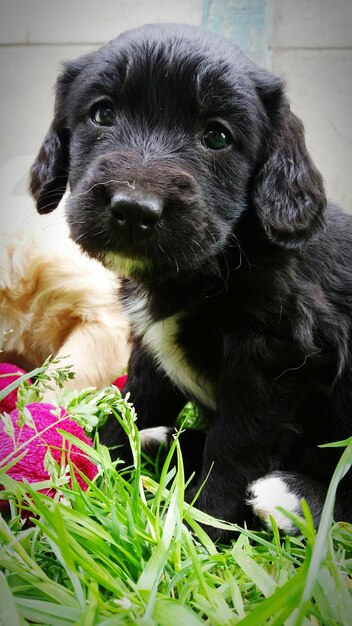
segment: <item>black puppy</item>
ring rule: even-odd
[[[201,29],[187,26],[151,25],[121,35],[96,52],[67,64],[58,79],[54,119],[31,171],[31,190],[40,213],[55,209],[69,182],[71,193],[66,210],[73,238],[83,249],[127,277],[124,287],[126,307],[131,316],[134,348],[130,363],[128,389],[137,410],[139,427],[171,426],[186,400],[194,399],[209,422],[204,448],[195,446],[192,461],[201,465],[200,482],[210,473],[196,506],[223,519],[241,523],[254,513],[266,521],[270,512],[283,530],[292,530],[288,519],[274,511],[277,504],[298,512],[300,498],[306,496],[317,523],[328,484],[341,451],[317,446],[348,437],[352,430],[352,362],[351,345],[352,315],[352,220],[326,201],[322,179],[306,151],[302,124],[290,111],[281,80],[256,67],[231,43]],[[335,511],[336,517],[352,520],[352,477],[349,473],[341,484]],[[108,424],[103,439],[113,446],[124,437],[114,418]],[[166,438],[167,428],[142,433],[143,440]]]

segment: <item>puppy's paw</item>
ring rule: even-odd
[[[176,428],[160,426],[151,428],[143,429],[139,431],[139,435],[141,443],[141,447],[143,451],[152,456],[155,456],[159,449],[162,444],[166,452],[170,447],[174,433]]]
[[[276,507],[281,507],[292,513],[299,514],[301,511],[299,498],[293,491],[291,486],[285,480],[285,474],[282,472],[273,472],[251,483],[248,488],[248,492],[247,504],[251,506],[254,513],[265,525],[270,526],[270,515],[275,520],[279,529],[288,533],[297,533],[297,528],[282,512],[278,511]]]

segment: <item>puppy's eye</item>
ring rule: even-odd
[[[115,121],[115,110],[110,102],[105,102],[107,103],[102,102],[94,106],[91,112],[91,118],[94,123],[100,126],[112,126]]]
[[[202,142],[205,147],[212,150],[221,150],[231,145],[232,141],[232,137],[230,133],[225,126],[217,122],[211,122],[206,128],[202,138]]]

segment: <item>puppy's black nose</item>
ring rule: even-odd
[[[120,231],[131,238],[136,238],[146,236],[157,225],[162,213],[162,208],[161,204],[158,200],[149,198],[145,199],[136,198],[121,193],[117,193],[112,197],[110,206],[116,225]]]

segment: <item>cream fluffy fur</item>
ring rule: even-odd
[[[35,209],[22,221],[22,225],[10,234],[3,225],[0,243],[0,360],[12,362],[27,369],[40,366],[49,355],[68,355],[67,363],[72,363],[76,378],[67,385],[79,389],[88,386],[102,386],[111,383],[126,366],[129,354],[128,337],[128,324],[118,301],[118,280],[114,274],[80,252],[79,247],[70,240],[61,205],[54,214],[47,216],[35,215]]]

